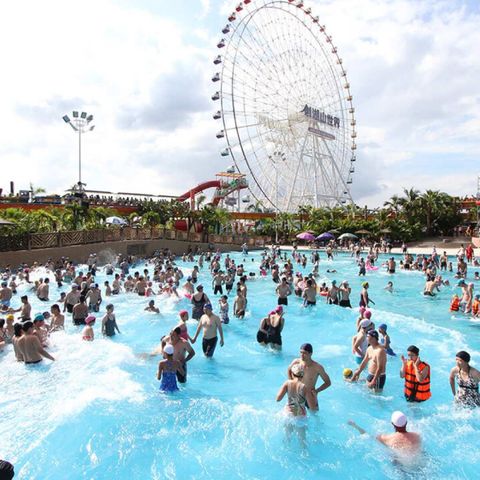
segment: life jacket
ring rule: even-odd
[[[477,315],[479,311],[480,305],[480,300],[474,300],[472,306],[472,313],[475,315]]]
[[[450,307],[450,311],[459,311],[460,304],[460,300],[459,297],[455,296],[457,297],[453,297],[451,303]]]
[[[405,381],[404,392],[407,401],[418,402],[422,402],[429,399],[431,397],[430,386],[430,368],[428,364],[424,362],[420,362],[419,367],[419,371],[421,371],[428,366],[429,372],[425,379],[421,382],[418,382],[415,373],[414,364],[412,360],[408,360],[405,367],[404,376]]]

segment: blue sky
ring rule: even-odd
[[[210,117],[215,108],[209,97],[214,89],[209,78],[214,72],[212,62],[226,17],[238,2],[221,0],[186,0],[86,1],[74,4],[58,0],[43,2],[21,0],[0,4],[0,56],[3,65],[0,81],[0,101],[2,105],[0,155],[2,166],[0,187],[6,190],[11,179],[21,189],[31,183],[59,193],[77,180],[77,148],[73,133],[60,118],[73,109],[85,109],[95,115],[96,129],[84,141],[84,179],[91,189],[180,194],[226,167],[219,155],[220,146],[214,137],[219,126]],[[477,176],[480,172],[480,89],[477,82],[480,77],[480,10],[478,1],[340,0],[306,1],[331,32],[346,66],[354,97],[358,126],[356,171],[351,189],[356,203],[375,207],[403,188],[437,189],[460,195],[475,194]]]

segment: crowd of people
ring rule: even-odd
[[[17,268],[7,267],[2,274],[0,295],[0,350],[5,350],[11,343],[17,360],[27,365],[55,359],[48,351],[50,335],[65,328],[66,321],[79,328],[79,334],[84,341],[94,341],[97,316],[101,317],[101,335],[111,337],[120,332],[115,315],[114,298],[122,295],[132,294],[147,298],[144,311],[159,314],[154,298],[159,296],[189,299],[191,309],[180,309],[178,320],[150,355],[160,357],[157,372],[161,392],[172,392],[187,382],[187,366],[196,353],[194,347],[201,336],[201,349],[205,357],[212,358],[218,345],[225,346],[224,331],[230,322],[230,311],[236,320],[244,319],[249,303],[248,290],[249,282],[258,278],[270,279],[278,304],[259,321],[256,341],[266,347],[281,350],[286,308],[296,297],[296,303],[307,310],[321,301],[344,308],[357,308],[349,281],[320,283],[320,252],[303,253],[295,247],[290,253],[274,246],[263,251],[258,272],[237,263],[230,255],[212,251],[184,254],[180,260],[196,263],[186,276],[174,260],[178,258],[166,249],[143,261],[144,268],[138,268],[135,258],[119,256],[111,263],[100,266],[95,254],[90,255],[85,265],[80,266],[66,258],[44,264],[22,265]],[[357,365],[356,370],[344,369],[344,381],[360,382],[362,372],[366,369],[365,385],[374,393],[381,392],[387,383],[387,360],[395,356],[388,327],[385,323],[374,325],[369,281],[363,281],[358,300],[358,318],[352,328],[351,353]],[[313,359],[314,349],[310,342],[300,346],[299,355],[288,367],[286,377],[276,397],[278,402],[287,397],[286,410],[291,417],[302,418],[318,409],[318,394],[331,387],[331,379],[322,365]],[[352,245],[351,254],[358,267],[358,276],[364,276],[369,271],[382,268],[393,278],[398,268],[422,271],[425,276],[424,296],[434,296],[449,283],[442,278],[441,272],[454,269],[445,252],[439,256],[435,248],[430,255],[411,255],[405,245],[402,259],[398,263],[394,256],[377,267],[381,246],[376,244],[365,250],[359,245]],[[406,402],[427,402],[432,394],[430,387],[431,366],[420,357],[420,347],[411,344],[401,358],[400,377],[404,379],[404,395]],[[479,382],[480,372],[471,366],[469,352],[458,351],[449,380],[455,403],[470,407],[480,406]],[[469,266],[475,267],[479,265],[472,246],[462,247],[457,254],[455,275],[463,292],[456,311],[478,316],[479,296],[473,294],[474,282],[467,282]],[[379,441],[392,448],[418,450],[421,444],[419,436],[406,430],[407,417],[397,410],[390,419],[396,433],[377,437]],[[332,242],[325,251],[329,263],[327,272],[334,273],[336,246]],[[200,276],[210,275],[214,298],[208,297],[199,281]],[[31,294],[45,304],[45,312],[33,313],[29,298]],[[51,297],[50,282],[65,290],[54,301]],[[103,290],[95,279],[99,269],[112,280],[104,281]],[[309,274],[295,273],[295,265],[312,266]],[[194,332],[188,332],[187,323],[190,317],[198,322]],[[30,294],[19,295],[17,289],[27,283]],[[391,279],[384,288],[393,293],[394,283]],[[41,278],[31,279],[32,273],[36,278],[40,267],[44,273]],[[362,428],[351,420],[350,425],[363,433]],[[249,254],[243,246],[244,262]],[[479,279],[476,271],[472,280]]]

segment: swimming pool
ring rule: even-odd
[[[244,321],[232,318],[225,330],[225,347],[218,346],[213,359],[204,358],[197,340],[197,355],[189,364],[188,382],[174,395],[159,394],[156,373],[158,359],[147,359],[141,353],[149,352],[177,321],[177,311],[188,306],[187,300],[157,299],[161,315],[143,312],[147,299],[131,294],[112,297],[121,333],[112,340],[100,338],[100,321],[94,326],[97,337],[93,343],[81,342],[79,330],[66,318],[67,332],[53,334],[51,352],[57,359],[32,368],[16,362],[12,351],[1,354],[1,386],[0,457],[15,464],[18,479],[61,479],[286,478],[475,478],[480,455],[475,447],[480,429],[480,412],[454,408],[448,378],[457,350],[469,350],[474,364],[479,358],[478,322],[449,313],[450,298],[456,287],[446,287],[435,299],[422,296],[424,278],[421,273],[400,271],[392,277],[382,271],[366,273],[374,305],[372,321],[388,324],[393,348],[400,355],[412,342],[421,349],[420,356],[432,366],[432,399],[421,405],[407,404],[403,398],[403,380],[399,379],[400,358],[388,358],[386,387],[381,395],[371,395],[363,385],[344,383],[341,370],[355,365],[349,349],[357,312],[321,303],[310,309],[301,308],[301,301],[290,296],[281,353],[258,345],[255,339],[259,321],[276,303],[274,285],[268,277],[249,282],[249,308]],[[287,442],[282,412],[285,402],[275,403],[275,396],[286,376],[286,369],[303,342],[313,343],[315,359],[323,364],[332,380],[332,387],[319,394],[320,412],[308,417],[305,449],[294,435]],[[426,452],[424,463],[410,472],[399,469],[386,449],[366,436],[360,436],[345,423],[351,418],[372,433],[391,432],[390,413],[398,408],[408,415],[410,429],[422,433]],[[352,289],[352,304],[357,306],[362,278],[357,277],[357,268],[349,254],[340,254],[331,265],[322,253],[320,281],[349,279]],[[248,270],[258,272],[260,253],[256,252],[244,259],[238,254],[231,255]],[[213,299],[210,276],[206,266],[199,277],[208,295]],[[30,296],[34,312],[45,310],[45,305]],[[382,289],[392,279],[396,290],[392,295]],[[57,300],[59,290],[52,281],[50,299]],[[195,263],[177,261],[186,273]],[[189,333],[195,333],[196,320],[189,320]],[[100,273],[96,278],[101,285],[107,277]],[[335,268],[339,273],[324,274],[327,268]],[[12,306],[17,306],[23,285]],[[446,274],[454,286],[453,274]]]

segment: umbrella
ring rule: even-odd
[[[372,233],[366,230],[362,229],[363,230],[359,230],[354,233],[358,234],[365,235],[369,235]]]
[[[315,236],[312,233],[308,232],[303,232],[297,235],[296,234],[296,238],[300,240],[310,241],[314,241],[315,240]]]
[[[351,233],[344,233],[338,237],[339,240],[346,239],[356,239],[359,238],[355,235]]]
[[[106,224],[117,225],[128,225],[128,223],[127,221],[120,217],[114,216],[110,217],[107,217],[106,220]]]
[[[0,226],[14,226],[15,224],[15,223],[5,220],[1,218],[0,219]]]
[[[335,236],[331,233],[329,232],[325,232],[315,238],[318,240],[330,240],[335,238]]]
[[[383,233],[388,234],[393,232],[388,228],[383,228],[385,229],[381,229],[380,232],[381,233]]]

